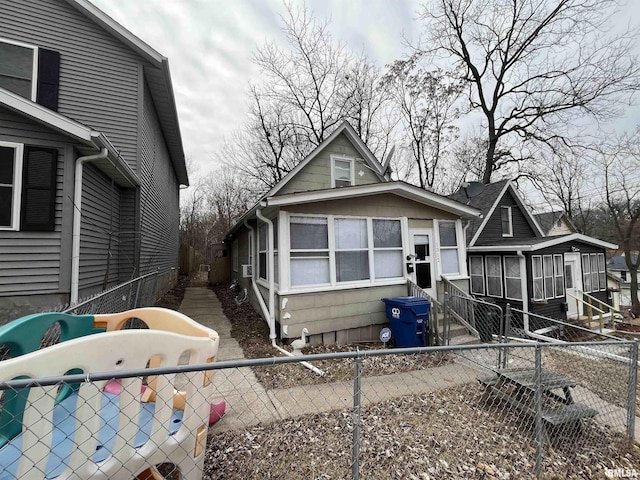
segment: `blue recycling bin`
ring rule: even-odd
[[[427,326],[431,304],[427,299],[420,297],[395,297],[381,299],[385,303],[386,315],[390,321],[392,333],[397,347],[406,347],[427,346]]]

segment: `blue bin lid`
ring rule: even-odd
[[[430,304],[429,300],[422,297],[410,296],[404,297],[398,297],[386,298],[380,299],[386,304],[391,304],[408,307],[413,306],[419,305]]]

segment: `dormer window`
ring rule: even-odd
[[[332,169],[331,173],[332,177],[332,187],[341,187],[354,185],[354,162],[351,158],[332,156],[331,159],[332,165]]]
[[[502,237],[513,237],[512,212],[512,208],[507,206],[508,207],[501,207],[501,213]]]

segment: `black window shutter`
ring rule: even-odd
[[[55,51],[40,48],[38,50],[39,54],[38,63],[38,83],[36,99],[37,103],[57,112],[58,106],[58,94],[60,63],[60,54]]]
[[[57,150],[30,146],[25,146],[24,152],[21,215],[21,231],[53,231],[55,224],[55,201],[57,154]]]

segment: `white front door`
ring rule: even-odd
[[[430,229],[410,230],[410,245],[411,253],[416,257],[411,259],[408,263],[412,266],[414,271],[410,275],[411,279],[420,287],[424,290],[433,298],[437,298],[434,263],[435,263],[435,256],[433,238],[433,231]]]
[[[577,318],[581,309],[581,306],[574,297],[581,298],[578,292],[582,290],[582,273],[579,253],[565,253],[564,256],[565,279],[566,299],[568,305],[567,318]]]

